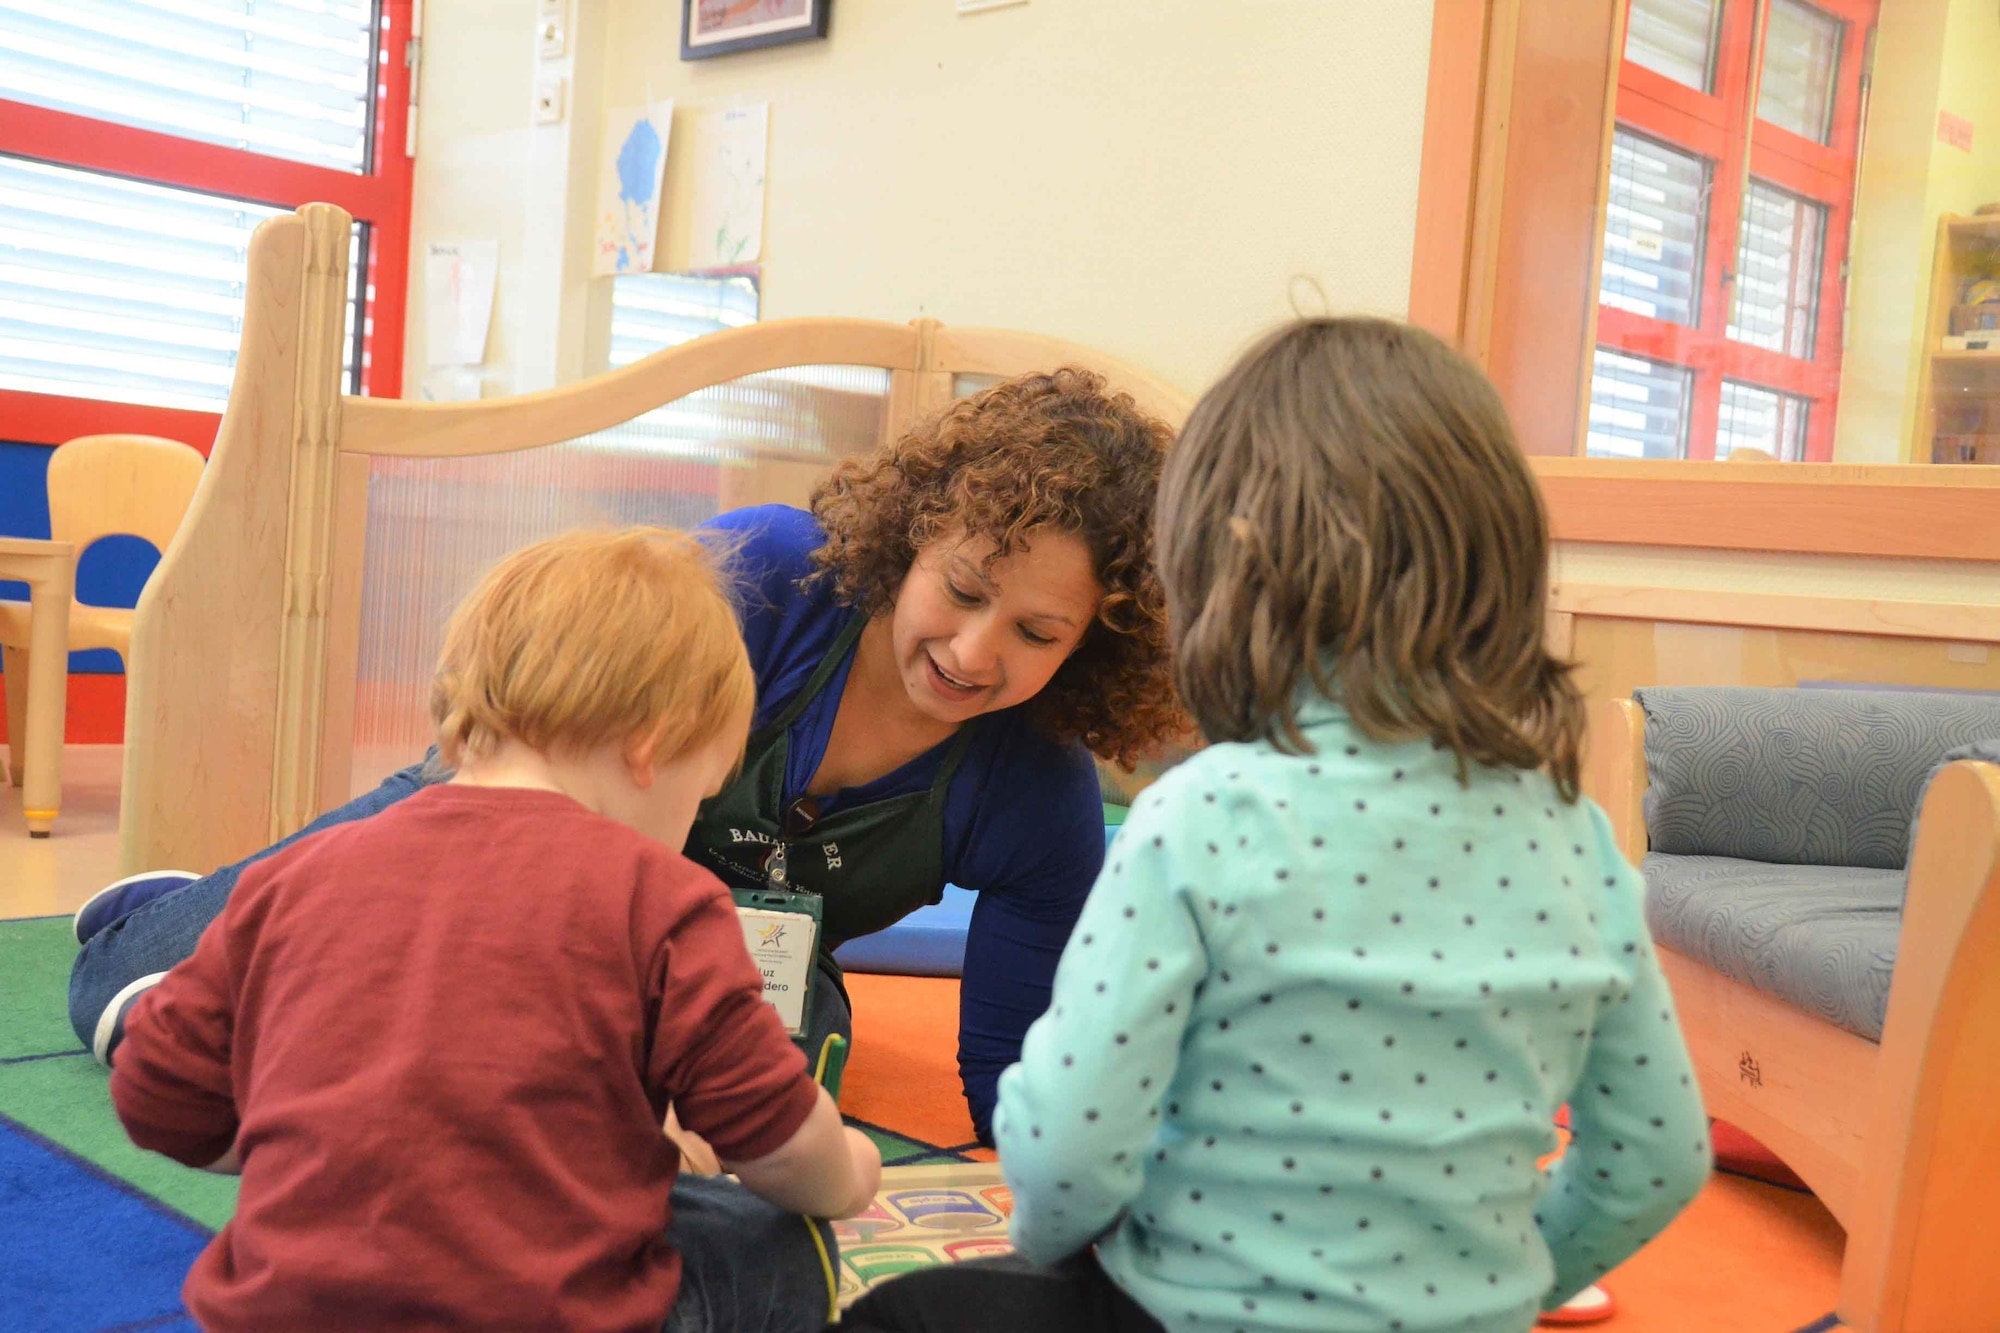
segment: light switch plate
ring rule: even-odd
[[[537,0],[537,13],[539,18],[552,18],[559,21],[565,17],[566,0]]]
[[[557,76],[538,79],[534,85],[533,122],[537,124],[550,124],[559,123],[565,118],[567,78]]]
[[[1029,0],[956,0],[956,12],[961,15],[976,13],[994,9],[1026,4]]]
[[[566,53],[567,39],[566,27],[560,18],[543,18],[537,19],[537,54],[542,59],[558,59]]]

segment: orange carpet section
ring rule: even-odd
[[[1832,1312],[1837,1301],[1843,1233],[1830,1214],[1810,1195],[1718,1173],[1691,1207],[1652,1244],[1611,1275],[1607,1283],[1621,1301],[1621,1313],[1602,1327],[1615,1333],[1688,1333],[1696,1329],[1748,1333],[1791,1333]]]
[[[961,1148],[974,1142],[974,1131],[962,1092],[956,1064],[959,984],[956,979],[853,974],[845,978],[853,1008],[854,1042],[842,1083],[841,1110],[850,1116],[941,1147]],[[991,1157],[982,1149],[974,1156]]]
[[[1836,1304],[1843,1235],[1831,1216],[1812,1196],[1718,1173],[1694,1204],[1661,1237],[1607,1279],[1621,1306],[1615,1318],[1597,1327],[1615,1333],[1790,1333],[1826,1316]],[[972,1142],[972,1129],[959,1086],[956,1064],[958,981],[951,979],[856,975],[846,978],[854,1010],[855,1043],[841,1092],[842,1111],[862,1120],[939,1146],[956,1147]]]

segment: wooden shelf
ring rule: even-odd
[[[2000,242],[2000,213],[1981,216],[1947,216],[1944,220],[1944,227],[1948,235],[1953,239],[1984,237]]]
[[[1965,286],[1970,280],[1993,274],[1996,255],[2000,257],[2000,214],[1971,217],[1945,215],[1940,219],[1924,344],[1916,438],[1912,441],[1911,461],[1931,462],[1939,456],[1941,438],[2000,435],[2000,350],[1945,350],[1941,340],[1951,329],[1954,309],[1961,307]]]
[[[1930,356],[1935,390],[1943,391],[1986,390],[2000,391],[2000,350],[1967,351],[1938,350]]]

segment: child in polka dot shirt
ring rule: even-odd
[[[1050,1006],[1001,1080],[994,1135],[1014,1198],[1014,1256],[899,1278],[856,1304],[849,1326],[890,1330],[1214,1329],[1521,1332],[1633,1253],[1690,1202],[1711,1168],[1706,1123],[1668,991],[1643,924],[1640,878],[1619,852],[1602,811],[1577,793],[1583,709],[1567,669],[1542,648],[1548,543],[1537,493],[1494,390],[1470,364],[1422,331],[1378,320],[1328,318],[1286,327],[1235,367],[1196,409],[1163,477],[1157,534],[1182,694],[1211,744],[1139,796],[1061,960]],[[1556,1110],[1567,1103],[1575,1140],[1547,1171]]]

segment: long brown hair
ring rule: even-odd
[[[1471,363],[1422,330],[1378,318],[1304,320],[1278,330],[1242,359],[1197,406],[1161,477],[1157,528],[1177,680],[1183,700],[1211,741],[1264,739],[1287,753],[1311,752],[1297,720],[1297,694],[1304,682],[1341,704],[1362,732],[1382,741],[1427,736],[1456,753],[1462,780],[1470,763],[1549,770],[1565,800],[1577,795],[1584,710],[1569,670],[1543,647],[1549,545],[1541,501],[1495,390]]]

